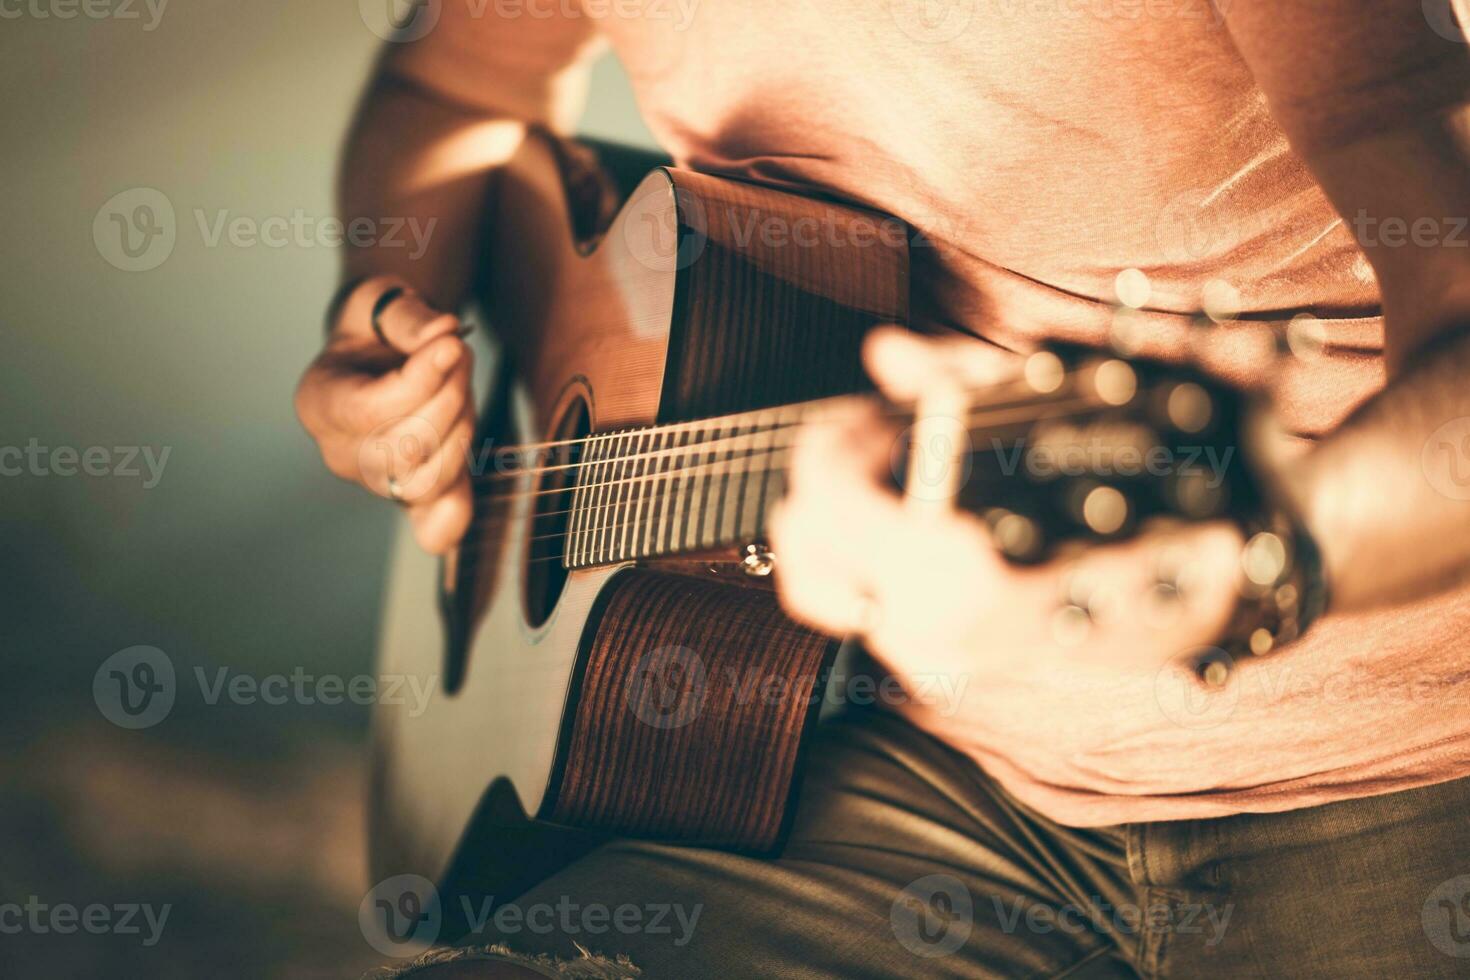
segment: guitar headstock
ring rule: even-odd
[[[1070,546],[1126,539],[1151,520],[1166,518],[1189,522],[1231,518],[1244,525],[1263,511],[1265,493],[1246,457],[1247,395],[1195,369],[1156,361],[1120,358],[1088,349],[1051,347],[1027,359],[1023,380],[969,410],[969,448],[955,503],[984,516],[997,546],[1009,559],[1023,564],[1044,561]]]

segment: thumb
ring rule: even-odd
[[[918,401],[937,381],[944,380],[963,389],[982,389],[1009,379],[1020,370],[1021,358],[974,337],[958,334],[937,337],[924,335],[896,326],[883,326],[873,330],[865,340],[862,353],[865,365],[881,391],[894,401]]]

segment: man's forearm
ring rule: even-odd
[[[1470,580],[1470,382],[1470,320],[1461,329],[1447,331],[1412,355],[1393,382],[1288,473],[1287,482],[1322,550],[1333,610],[1343,612],[1418,598]]]
[[[408,281],[436,308],[453,312],[465,301],[478,255],[485,206],[494,168],[513,152],[525,131],[521,123],[495,118],[448,103],[387,74],[381,74],[366,95],[348,138],[339,184],[339,211],[350,232],[356,219],[362,228],[376,228],[381,234],[356,237],[349,233],[343,273],[347,282],[369,275],[396,275]]]

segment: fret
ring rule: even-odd
[[[654,555],[659,515],[663,507],[662,475],[669,464],[668,445],[672,434],[663,430],[656,430],[653,436],[651,452],[657,454],[648,467],[649,478],[645,489],[647,507],[640,514],[636,547],[642,555]]]
[[[573,478],[570,482],[573,488],[571,509],[563,551],[564,560],[569,564],[574,564],[580,561],[581,535],[587,491],[583,478],[585,467],[580,467],[573,471]],[[584,453],[590,449],[590,441],[581,445]],[[531,525],[533,529],[532,534],[536,534],[537,522],[533,521]],[[534,501],[531,512],[535,513]]]
[[[696,478],[699,487],[697,491],[698,496],[697,517],[694,539],[694,548],[704,548],[713,546],[713,538],[706,533],[706,528],[713,534],[713,523],[710,519],[710,506],[713,497],[712,490],[713,483],[717,476],[713,471],[719,451],[717,446],[713,446],[706,452],[700,453],[700,471]],[[710,443],[715,443],[723,436],[720,420],[714,420],[714,426],[704,433]]]
[[[604,544],[601,557],[604,562],[617,561],[620,544],[619,536],[625,524],[624,507],[630,487],[628,480],[629,470],[632,464],[630,457],[632,448],[638,437],[637,432],[629,432],[619,437],[614,444],[613,461],[609,477],[609,502],[604,531]]]
[[[774,443],[776,430],[773,426],[777,416],[772,412],[761,412],[754,421],[753,430],[762,434],[753,437],[740,485],[736,530],[740,544],[752,543],[760,537],[763,493],[758,494],[750,488],[752,471],[763,489],[766,474],[773,458],[769,449]]]
[[[674,441],[677,454],[674,463],[671,489],[669,517],[666,522],[664,551],[673,551],[682,547],[684,526],[687,522],[690,482],[687,472],[690,464],[688,447],[692,440],[690,431],[686,429],[677,433]]]
[[[604,553],[604,561],[617,561],[621,544],[620,537],[626,528],[627,518],[627,507],[632,486],[629,476],[635,463],[632,457],[641,434],[633,430],[619,440],[616,461],[612,477],[613,483],[609,519],[606,537],[607,544]]]
[[[599,437],[596,462],[588,472],[589,482],[592,488],[590,495],[591,506],[587,520],[587,529],[585,537],[586,561],[592,563],[598,559],[597,548],[598,534],[602,519],[603,508],[607,491],[606,478],[612,451],[612,438],[609,434]]]
[[[653,432],[639,432],[628,461],[628,494],[623,502],[622,524],[617,529],[617,557],[622,558],[632,557],[638,536],[638,509],[644,499],[644,474],[648,468],[648,445],[653,437]]]
[[[579,537],[575,550],[578,563],[585,564],[591,562],[591,548],[590,533],[594,523],[596,495],[596,465],[603,451],[603,437],[594,435],[587,445],[585,463],[578,470],[579,484],[583,487],[582,508]]]
[[[656,436],[655,430],[647,430],[635,439],[633,445],[633,458],[629,461],[627,481],[628,489],[624,499],[622,521],[618,536],[619,548],[616,556],[619,560],[635,556],[637,552],[637,540],[648,488],[646,478],[652,461],[649,455]]]
[[[650,499],[646,524],[641,530],[639,548],[644,555],[658,554],[658,537],[662,520],[668,509],[667,490],[667,477],[674,453],[671,446],[674,433],[660,432],[654,436],[654,449],[659,455],[652,469],[654,476],[649,485]]]
[[[745,492],[753,459],[751,450],[752,440],[758,438],[758,416],[752,419],[746,434],[731,451],[732,463],[725,468],[730,471],[729,480],[733,488],[729,503],[729,511],[731,515],[731,528],[725,539],[740,544],[744,535],[741,518],[745,505]]]
[[[735,496],[730,492],[735,469],[741,465],[737,462],[742,428],[738,423],[731,427],[731,438],[727,442],[723,460],[717,465],[718,477],[720,482],[714,516],[714,528],[711,544],[718,545],[728,540],[730,535],[723,532],[730,504]]]
[[[587,562],[592,563],[598,560],[597,544],[600,524],[607,491],[606,480],[612,454],[612,436],[600,436],[596,463],[589,472],[589,481],[593,488],[590,498],[592,505],[587,518],[588,526],[586,536]]]
[[[784,495],[784,483],[785,471],[789,456],[789,449],[784,447],[789,443],[790,435],[783,429],[773,429],[769,445],[774,448],[780,442],[784,448],[772,450],[766,457],[766,465],[761,475],[755,517],[752,526],[756,535],[764,539],[766,535],[766,523],[769,506]]]
[[[670,426],[653,426],[589,437],[575,483],[565,557],[569,566],[583,567],[682,552],[701,551],[762,540],[768,508],[783,492],[789,425],[805,414],[800,406],[789,406]]]
[[[659,468],[659,477],[655,486],[656,504],[650,517],[648,538],[646,544],[649,554],[665,554],[667,548],[666,533],[675,504],[673,493],[676,483],[675,473],[678,463],[678,429],[667,432],[662,442],[662,451],[667,453]]]
[[[630,434],[624,445],[617,479],[619,483],[612,526],[609,530],[610,548],[608,557],[610,561],[623,560],[631,521],[632,507],[638,487],[635,477],[635,471],[641,465],[638,456],[644,435],[639,431]]]
[[[589,492],[587,488],[589,482],[586,478],[587,467],[583,465],[573,471],[574,478],[571,482],[574,489],[572,508],[564,552],[564,557],[568,564],[578,563],[582,560],[583,534]],[[582,445],[583,456],[580,462],[590,459],[593,444],[590,440]]]
[[[613,433],[608,436],[604,446],[604,458],[594,473],[594,482],[597,486],[596,504],[591,535],[590,561],[599,562],[603,560],[608,526],[610,522],[610,508],[615,488],[614,481],[620,441],[624,436],[620,433]]]
[[[691,432],[690,444],[694,447],[688,461],[690,467],[689,484],[685,503],[686,509],[680,545],[682,550],[697,550],[702,532],[703,498],[707,493],[707,452],[699,448],[707,442],[710,436],[710,430]]]
[[[587,476],[589,463],[593,455],[595,442],[592,437],[580,446],[579,464],[573,472],[573,482],[574,490],[572,511],[564,557],[568,564],[580,564],[583,560],[584,536],[590,492],[588,488],[590,481]]]
[[[605,543],[601,557],[604,562],[617,561],[619,546],[619,535],[625,523],[624,506],[629,489],[628,475],[631,464],[630,456],[632,447],[638,437],[636,433],[631,432],[619,437],[614,446],[614,459],[609,477],[610,484],[608,510],[604,537]]]
[[[674,520],[669,523],[669,538],[668,551],[686,550],[688,546],[688,530],[692,506],[695,468],[689,448],[696,440],[696,434],[689,428],[679,434],[678,441],[680,449],[678,467],[681,472],[678,489],[675,496],[675,507]]]

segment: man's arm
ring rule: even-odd
[[[1427,20],[1423,5],[1382,0],[1351,4],[1282,4],[1277,0],[1234,0],[1226,15],[1230,30],[1293,144],[1361,244],[1377,275],[1383,299],[1389,385],[1284,477],[1323,551],[1335,612],[1415,598],[1464,581],[1470,576],[1470,443],[1470,420],[1458,429],[1453,421],[1470,417],[1470,153],[1470,49]],[[1459,0],[1462,20],[1470,8]]]
[[[450,103],[385,69],[373,80],[348,139],[339,177],[338,206],[345,225],[362,218],[381,228],[389,218],[417,232],[400,236],[407,243],[349,242],[344,251],[343,278],[349,283],[371,276],[391,276],[409,282],[436,310],[455,311],[465,300],[478,248],[484,210],[495,167],[513,153],[525,129],[522,123]]]
[[[353,124],[345,150],[339,182],[339,203],[343,220],[400,218],[428,231],[427,248],[349,244],[343,270],[348,282],[369,275],[395,275],[408,281],[439,310],[454,310],[463,302],[473,264],[483,258],[478,249],[486,196],[494,169],[514,152],[529,124],[567,132],[582,111],[590,62],[599,44],[586,17],[502,16],[499,5],[444,4],[440,18],[428,35],[410,44],[389,44]]]
[[[475,265],[485,260],[480,247],[486,198],[496,166],[513,155],[529,124],[567,130],[579,113],[593,37],[585,17],[501,16],[496,5],[446,4],[436,27],[411,44],[389,44],[347,139],[340,180],[340,212],[348,231],[342,300],[330,312],[330,333],[324,350],[308,369],[297,391],[296,410],[332,473],[405,505],[418,542],[433,553],[447,551],[464,535],[473,512],[465,449],[475,429],[470,353],[458,335],[457,311],[465,299]],[[369,228],[408,228],[410,233],[357,242],[350,231],[357,224]]]
[[[1309,152],[1306,158],[1331,199],[1358,236],[1379,280],[1384,303],[1387,387],[1306,458],[1289,480],[1323,549],[1335,610],[1348,610],[1407,600],[1464,582],[1470,572],[1470,280],[1470,108],[1462,104],[1415,124],[1348,144]]]

